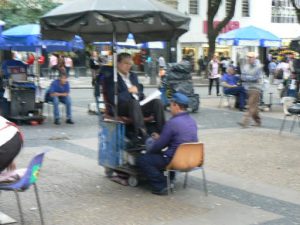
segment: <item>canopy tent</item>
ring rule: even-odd
[[[130,32],[125,42],[117,42],[117,46],[121,48],[139,48],[156,49],[164,49],[166,44],[165,43],[165,42],[158,41],[154,42],[148,42],[137,44],[136,43],[134,39],[134,37]],[[94,45],[112,45],[112,42],[93,42]]]
[[[172,39],[176,39],[188,30],[190,18],[181,13],[169,6],[155,0],[101,0],[90,0],[88,5],[86,0],[75,0],[63,4],[54,9],[42,17],[40,21],[42,26],[42,34],[47,38],[52,39],[71,40],[75,35],[79,35],[86,41],[92,42],[95,41],[113,41],[112,33],[116,33],[116,41],[125,41],[129,33],[132,33],[137,43],[152,41],[168,41]]]
[[[117,46],[121,48],[123,47],[126,48],[138,48],[138,45],[136,43],[132,34],[128,34],[128,36],[125,42],[117,42]],[[93,42],[93,45],[112,45],[112,42]]]
[[[87,5],[87,0],[76,0],[66,2],[44,15],[40,20],[43,38],[51,39],[56,38],[63,40],[70,40],[76,35],[80,35],[86,42],[101,41],[111,41],[113,44],[113,58],[115,90],[117,94],[117,74],[116,63],[117,65],[116,44],[117,41],[125,41],[129,33],[133,34],[134,38],[137,43],[153,41],[167,41],[176,40],[179,36],[188,31],[190,18],[169,6],[155,0],[89,0]],[[115,94],[114,102],[117,106],[117,95]]]
[[[268,31],[259,28],[254,26],[248,26],[243,28],[242,28],[230,31],[230,32],[225,33],[218,36],[217,39],[218,44],[224,45],[243,46],[247,46],[268,47],[280,47],[281,45],[281,39],[276,36]]]
[[[71,41],[67,42],[68,41],[52,40],[41,40],[40,25],[36,24],[28,24],[24,25],[17,26],[7,30],[3,31],[0,41],[0,49],[6,50],[27,51],[36,51],[36,48],[40,48],[40,47],[44,48],[47,52],[60,51],[71,51],[77,49],[83,49],[84,45],[82,40],[79,36],[75,36]]]
[[[162,49],[166,48],[166,43],[164,42],[160,42],[156,41],[158,42],[148,42],[140,44],[139,45],[140,48],[153,49]]]

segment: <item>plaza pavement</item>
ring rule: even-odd
[[[219,97],[202,96],[200,112],[192,115],[198,122],[200,140],[205,143],[205,167],[207,175],[209,195],[205,196],[202,189],[201,171],[191,172],[187,190],[182,188],[183,176],[178,176],[175,193],[169,196],[156,196],[151,194],[147,185],[143,183],[136,188],[120,185],[111,181],[104,176],[103,168],[97,164],[98,137],[97,116],[88,115],[86,105],[74,103],[74,110],[76,117],[76,124],[72,126],[65,125],[60,127],[53,125],[50,118],[42,125],[37,127],[23,126],[26,142],[25,147],[18,158],[18,166],[23,168],[34,154],[45,149],[51,150],[46,156],[39,180],[40,194],[47,224],[61,225],[183,225],[290,225],[300,224],[300,157],[299,146],[300,128],[296,127],[293,133],[288,132],[291,122],[287,123],[285,132],[279,135],[278,131],[283,115],[280,105],[274,105],[272,111],[262,113],[264,127],[243,129],[237,126],[236,122],[240,120],[243,114],[238,111],[224,107],[218,108]],[[21,198],[23,203],[26,223],[34,225],[39,224],[38,215],[33,197],[33,190],[22,194]],[[16,204],[13,193],[7,193],[1,192],[0,210],[13,218],[18,219]]]

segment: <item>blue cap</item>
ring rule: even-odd
[[[189,98],[185,95],[181,93],[175,93],[172,98],[171,101],[173,101],[179,104],[188,105],[189,103]]]

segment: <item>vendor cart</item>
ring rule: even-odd
[[[28,122],[35,121],[39,123],[43,122],[44,118],[42,114],[42,102],[37,102],[37,94],[39,90],[35,83],[35,79],[34,75],[27,75],[27,66],[20,61],[14,60],[7,60],[3,62],[2,69],[4,74],[3,81],[4,95],[3,93],[2,100],[3,116],[9,119],[18,123]]]
[[[133,35],[137,43],[153,41],[170,41],[170,47],[171,51],[175,49],[177,39],[184,33],[188,31],[190,18],[169,6],[155,0],[133,0],[129,1],[117,0],[112,1],[106,0],[92,0],[88,5],[85,1],[75,0],[76,1],[67,2],[49,12],[40,18],[41,31],[44,38],[51,39],[70,40],[74,35],[79,34],[86,42],[101,41],[112,41],[113,63],[113,78],[115,94],[114,99],[114,105],[118,105],[117,80],[117,41],[125,41],[129,33]],[[100,129],[99,136],[99,164],[105,167],[107,176],[116,171],[124,171],[129,175],[128,184],[134,187],[137,183],[137,170],[132,170],[135,165],[130,165],[128,155],[132,156],[133,152],[137,152],[141,149],[129,148],[125,135],[125,125],[117,119],[117,107],[114,113],[115,117],[109,120],[102,118],[102,114],[99,111],[99,125]],[[96,103],[99,104],[98,96],[96,96]]]

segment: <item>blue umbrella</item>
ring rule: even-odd
[[[256,27],[254,26],[250,26],[238,29],[237,29],[218,36],[217,41],[220,44],[224,45],[245,46],[251,46],[270,47],[280,47],[281,45],[281,39],[276,36],[270,32]]]
[[[26,25],[22,25],[14,27],[3,32],[2,33],[3,41],[0,40],[0,49],[8,49],[20,51],[35,51],[36,49],[41,47],[47,49],[45,50],[49,52],[56,51],[71,51],[75,49],[84,49],[84,44],[80,37],[76,37],[70,42],[65,41],[53,40],[41,40],[40,25],[36,24],[28,24]]]

